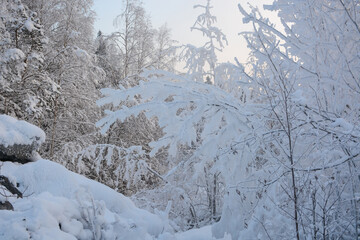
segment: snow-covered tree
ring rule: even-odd
[[[226,232],[231,234],[234,239],[241,238],[273,239],[334,238],[352,239],[358,235],[358,162],[358,132],[357,113],[359,96],[357,89],[358,51],[350,51],[358,48],[359,30],[356,16],[360,6],[352,1],[324,1],[313,3],[309,1],[276,1],[266,9],[277,10],[282,19],[283,30],[279,30],[254,7],[249,14],[239,5],[245,23],[251,22],[254,28],[253,32],[244,34],[252,53],[247,68],[233,65],[219,74],[214,73],[224,84],[207,85],[203,83],[205,77],[198,61],[188,62],[195,70],[189,73],[201,72],[198,82],[187,76],[179,76],[161,71],[146,71],[140,76],[146,80],[131,89],[123,87],[119,90],[103,90],[104,98],[99,101],[100,105],[112,104],[114,108],[98,123],[104,134],[115,121],[123,122],[129,116],[144,113],[149,117],[157,117],[165,135],[150,144],[152,154],[164,147],[168,148],[170,166],[163,178],[178,189],[182,189],[181,193],[191,192],[189,185],[198,186],[203,193],[212,193],[205,188],[209,186],[209,178],[199,177],[204,173],[221,177],[226,191],[221,219],[212,229],[216,237],[223,237]],[[192,210],[194,195],[181,194]],[[233,77],[240,85],[229,92]],[[209,55],[204,54],[197,59],[203,63]],[[211,5],[201,6],[206,10]],[[194,219],[199,219],[193,210]]]
[[[122,69],[121,64],[121,54],[119,54],[118,47],[116,43],[110,35],[110,37],[105,35],[100,31],[99,31],[95,40],[94,46],[95,48],[96,63],[104,72],[105,78],[101,85],[105,87],[113,86],[111,87],[117,87],[120,79],[121,79],[121,73]]]
[[[49,75],[61,88],[61,93],[56,94],[51,116],[47,120],[44,129],[48,136],[45,149],[43,147],[43,154],[47,157],[55,157],[55,161],[70,161],[72,157],[70,152],[75,153],[90,144],[94,143],[96,136],[96,130],[93,124],[99,117],[101,112],[95,105],[95,101],[98,97],[98,92],[97,87],[103,77],[104,73],[95,63],[95,57],[91,54],[93,51],[93,31],[94,13],[91,8],[93,3],[92,0],[67,0],[55,1],[51,0],[47,1],[43,0],[36,1],[30,0],[24,0],[34,11],[38,12],[38,16],[44,24],[44,33],[47,37],[49,41],[45,50],[45,63],[44,69]],[[70,155],[64,156],[67,151]]]
[[[58,85],[53,82],[45,70],[45,64],[44,49],[47,44],[47,39],[44,33],[44,29],[40,22],[37,13],[31,10],[24,4],[20,1],[2,1],[0,7],[1,14],[0,27],[1,36],[0,53],[0,66],[1,70],[0,75],[0,112],[12,115],[22,119],[28,120],[36,125],[43,126],[44,122],[49,115],[51,108],[54,104],[54,93],[58,92]]]
[[[140,78],[140,74],[145,67],[157,66],[161,69],[173,69],[175,58],[175,50],[172,46],[173,42],[170,37],[170,30],[164,26],[157,30],[152,27],[150,20],[140,1],[128,0],[123,2],[124,6],[124,10],[115,20],[115,25],[118,30],[108,36],[98,35],[96,42],[97,49],[96,54],[99,65],[105,70],[106,78],[103,85],[118,88],[120,83],[127,88],[136,85]],[[117,147],[127,148],[133,146],[142,146],[143,150],[148,154],[152,149],[147,144],[161,136],[162,132],[155,119],[147,119],[143,113],[138,116],[131,116],[123,122],[114,122],[104,138],[103,143],[113,145]],[[159,160],[147,159],[154,164]],[[125,101],[120,104],[127,104]]]
[[[133,147],[123,148],[108,144],[96,144],[83,149],[74,155],[71,162],[68,162],[66,167],[76,172],[106,185],[126,195],[131,195],[140,189],[153,188],[159,180],[159,176],[157,172],[151,169],[151,166],[146,162],[147,158],[144,151],[139,147],[131,146]]]
[[[357,68],[353,65],[360,59],[351,49],[357,49],[359,36],[358,25],[354,16],[359,9],[355,2],[329,1],[277,1],[265,8],[278,11],[284,30],[279,30],[254,7],[249,14],[239,5],[239,9],[244,16],[244,22],[252,22],[255,32],[244,34],[249,46],[252,51],[250,79],[258,84],[257,91],[261,111],[257,114],[265,126],[257,131],[262,134],[255,163],[259,162],[260,168],[256,165],[249,177],[257,179],[259,187],[264,187],[259,192],[261,196],[257,202],[246,228],[239,233],[242,238],[247,238],[258,232],[257,238],[302,239],[308,236],[314,239],[323,238],[353,239],[358,233],[358,202],[355,189],[359,184],[356,161],[358,157],[358,126],[351,109],[357,109],[359,96],[355,86],[357,81],[353,76]],[[280,228],[274,225],[274,220],[291,223]],[[241,184],[240,192],[248,188],[247,184]]]
[[[106,133],[116,121],[122,122],[132,115],[136,116],[144,111],[148,118],[157,117],[161,126],[165,134],[159,139],[150,143],[151,151],[149,156],[154,156],[159,149],[168,148],[169,157],[174,159],[169,165],[168,172],[162,176],[167,181],[171,181],[184,189],[194,187],[194,184],[203,181],[204,168],[211,175],[218,177],[219,173],[228,168],[227,159],[237,158],[236,150],[231,147],[236,141],[248,135],[249,123],[246,112],[241,102],[224,91],[212,85],[195,82],[190,79],[166,72],[153,70],[144,72],[141,77],[148,80],[132,88],[128,89],[123,88],[119,90],[103,89],[104,98],[98,101],[99,106],[110,104],[119,109],[115,111],[106,110],[106,116],[96,124],[102,129],[102,133]],[[213,202],[210,210],[210,218],[215,218],[219,215]],[[206,182],[202,182],[203,190],[206,195]],[[131,106],[127,107],[122,102],[132,102]],[[212,188],[219,186],[211,184]],[[213,180],[214,177],[208,178]]]
[[[195,5],[194,8],[204,10],[197,18],[194,24],[191,28],[191,30],[200,32],[206,40],[203,46],[199,47],[189,44],[184,46],[181,54],[181,58],[185,63],[185,69],[194,81],[205,82],[209,84],[213,84],[221,88],[239,98],[245,103],[247,97],[249,98],[251,94],[244,86],[248,84],[248,82],[243,80],[244,75],[243,67],[239,64],[234,64],[229,62],[225,63],[219,62],[218,55],[228,44],[226,36],[221,29],[216,26],[217,18],[213,15],[211,11],[213,7],[211,4],[211,0],[207,0],[206,5]]]
[[[176,62],[178,59],[176,52],[176,47],[174,47],[175,41],[171,39],[171,31],[166,25],[162,25],[158,30],[157,28],[154,38],[154,48],[151,61],[152,63],[151,65],[156,69],[158,69],[168,71],[174,71]]]
[[[207,12],[200,15],[194,29],[198,28],[205,33],[209,30],[209,41],[206,45],[208,51],[214,53],[205,61],[211,61],[213,68],[212,78],[216,75],[219,79],[214,86],[194,81],[192,72],[184,77],[160,70],[146,70],[140,74],[140,84],[129,89],[128,85],[120,86],[120,90],[103,89],[104,98],[98,101],[98,105],[107,107],[106,116],[96,124],[102,128],[102,134],[111,134],[113,139],[117,136],[123,136],[114,133],[114,129],[124,126],[131,127],[128,123],[128,119],[144,118],[158,120],[162,132],[154,137],[148,134],[149,129],[143,124],[143,133],[139,132],[136,136],[144,135],[148,141],[146,145],[141,144],[150,154],[150,161],[163,162],[154,156],[159,152],[166,152],[165,167],[159,169],[161,165],[152,166],[156,171],[163,175],[166,184],[150,192],[140,192],[138,196],[148,196],[163,191],[168,197],[173,188],[182,189],[181,194],[165,198],[164,206],[170,198],[178,203],[173,216],[184,216],[178,222],[182,229],[197,226],[201,226],[218,220],[221,213],[223,194],[226,184],[223,174],[224,158],[236,159],[237,151],[231,147],[243,134],[248,134],[243,128],[248,129],[247,113],[242,113],[245,92],[249,89],[249,83],[241,82],[242,67],[230,63],[221,65],[217,62],[215,40],[222,42],[226,39],[218,28],[211,27],[215,18]],[[209,1],[207,6],[201,6],[208,11],[211,7]],[[220,39],[213,37],[218,33],[222,35]],[[234,89],[240,89],[243,94],[238,94]],[[176,200],[176,196],[180,196],[181,201]],[[192,63],[196,69],[198,63]],[[209,25],[204,23],[209,20]],[[224,174],[228,175],[226,170]]]
[[[117,53],[120,57],[120,61],[117,66],[122,69],[121,75],[120,75],[118,80],[124,81],[130,86],[136,84],[136,82],[131,82],[137,80],[136,75],[140,72],[142,68],[146,66],[149,60],[152,50],[154,30],[152,28],[150,20],[145,11],[140,1],[136,0],[123,0],[124,10],[115,20],[115,25],[119,30],[115,32],[110,37],[117,47]]]
[[[195,81],[205,82],[206,78],[211,79],[207,82],[216,82],[215,76],[218,65],[217,53],[222,51],[227,43],[226,37],[222,31],[218,27],[214,26],[217,20],[215,16],[211,12],[212,7],[211,4],[211,0],[207,0],[207,5],[195,5],[194,8],[199,8],[203,10],[203,12],[197,18],[194,24],[191,28],[191,30],[197,31],[201,32],[206,39],[206,43],[201,47],[197,47],[190,44],[186,45],[183,51],[182,57],[186,63],[187,74],[190,74]]]

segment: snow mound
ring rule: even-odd
[[[232,240],[231,236],[229,234],[225,234],[225,236],[221,238],[217,238],[213,237],[212,230],[212,226],[207,226],[197,229],[192,229],[187,231],[174,234],[166,233],[165,233],[160,236],[159,236],[158,240]]]
[[[24,58],[25,58],[25,54],[19,49],[15,48],[8,48],[4,53],[3,57],[5,62],[16,61],[20,60]]]
[[[16,144],[19,145],[32,145],[35,141],[39,147],[45,140],[45,135],[44,131],[37,127],[25,121],[18,120],[12,117],[5,115],[0,115],[0,145],[3,145],[5,147],[12,146]]]
[[[29,32],[31,32],[36,29],[33,22],[29,19],[25,21],[24,26]]]
[[[127,198],[104,185],[69,171],[59,164],[46,160],[40,160],[23,165],[19,165],[9,162],[2,163],[0,174],[6,176],[19,186],[19,190],[23,192],[24,198],[20,199],[8,198],[14,207],[14,211],[2,210],[0,216],[0,239],[65,239],[155,239],[162,233],[166,227],[164,221],[158,216],[138,208]]]

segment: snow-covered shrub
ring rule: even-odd
[[[158,182],[158,177],[153,174],[157,173],[151,169],[147,157],[141,147],[135,147],[123,148],[108,144],[98,144],[86,148],[75,154],[71,162],[67,163],[67,168],[104,184],[124,194],[130,195],[136,192],[140,189],[149,188],[153,188]]]
[[[168,170],[161,177],[170,184],[160,188],[165,192],[171,192],[171,186],[175,189],[181,189],[185,194],[176,194],[166,200],[161,204],[166,204],[168,200],[178,203],[173,205],[176,209],[173,217],[185,216],[183,220],[176,220],[182,228],[186,228],[211,222],[217,220],[221,209],[223,197],[221,193],[226,187],[229,175],[229,169],[233,171],[231,166],[237,157],[237,150],[236,143],[247,139],[249,127],[248,113],[245,109],[241,100],[235,98],[215,86],[199,82],[195,82],[185,77],[162,71],[150,70],[143,72],[142,77],[148,81],[129,89],[122,88],[121,90],[103,89],[104,97],[97,102],[101,105],[112,104],[116,111],[106,111],[106,116],[97,123],[103,133],[107,132],[110,126],[117,121],[123,122],[128,116],[137,115],[144,112],[148,118],[157,117],[164,134],[161,138],[150,143],[151,150],[150,156],[155,155],[159,149],[168,148],[169,160]],[[127,107],[122,103],[127,101],[138,103]],[[147,195],[150,199],[152,193],[147,194],[142,191],[141,196]],[[180,198],[188,199],[183,202]],[[228,167],[226,162],[230,162]]]

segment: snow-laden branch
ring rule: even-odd
[[[218,149],[227,145],[239,136],[244,128],[249,130],[247,116],[251,114],[247,112],[240,101],[221,89],[214,86],[189,80],[187,78],[163,71],[155,70],[145,70],[141,77],[148,80],[141,82],[138,86],[128,89],[123,88],[119,90],[103,89],[104,97],[98,101],[98,106],[103,106],[107,104],[111,104],[115,107],[120,107],[115,111],[106,110],[106,116],[97,123],[97,127],[100,127],[103,134],[107,132],[112,124],[118,121],[122,122],[129,116],[145,112],[148,118],[156,117],[164,131],[165,135],[156,142],[150,144],[153,149],[152,154],[154,154],[161,148],[170,145],[169,153],[174,156],[177,150],[178,144],[184,144],[190,146],[197,142],[202,142],[201,146],[212,152],[211,156],[215,156]],[[123,104],[127,102],[137,103],[128,108]]]

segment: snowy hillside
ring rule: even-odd
[[[169,223],[168,216],[171,207],[170,203],[165,211],[156,210],[157,215],[141,209],[137,208],[131,200],[110,188],[102,184],[70,171],[58,163],[42,159],[24,164],[5,161],[0,164],[0,201],[4,204],[0,207],[9,202],[11,206],[10,210],[1,209],[0,218],[0,239],[10,240],[33,239],[50,239],[54,240],[89,239],[133,239],[158,239],[165,240],[176,239],[180,240],[187,239],[212,239],[211,227],[175,234]],[[0,115],[0,143],[6,150],[14,146],[31,146],[35,142],[43,142],[46,134],[40,129],[25,121],[21,121],[6,115]],[[15,194],[5,185],[4,178],[9,179],[10,183],[22,193]],[[7,156],[5,150],[5,155],[0,156],[0,160]]]
[[[8,162],[2,163],[0,173],[8,177],[23,193],[24,198],[7,198],[14,205],[14,211],[2,210],[0,216],[0,239],[8,240],[33,239],[71,240],[80,239],[122,239],[141,240],[148,239],[171,240],[200,239],[207,240],[212,239],[211,227],[207,227],[177,234],[173,233],[168,223],[166,213],[159,211],[159,216],[138,208],[128,198],[104,185],[69,171],[59,164],[46,160],[38,160],[38,161],[22,165]]]
[[[7,239],[78,239],[151,239],[164,231],[165,223],[157,216],[143,210],[136,208],[132,202],[124,196],[101,184],[69,171],[62,166],[47,160],[39,160],[39,161],[22,165],[6,162],[1,167],[1,174],[6,176],[19,186],[19,190],[23,192],[24,198],[17,199],[13,198],[9,200],[14,206],[15,211],[2,211],[0,217],[0,239]]]

